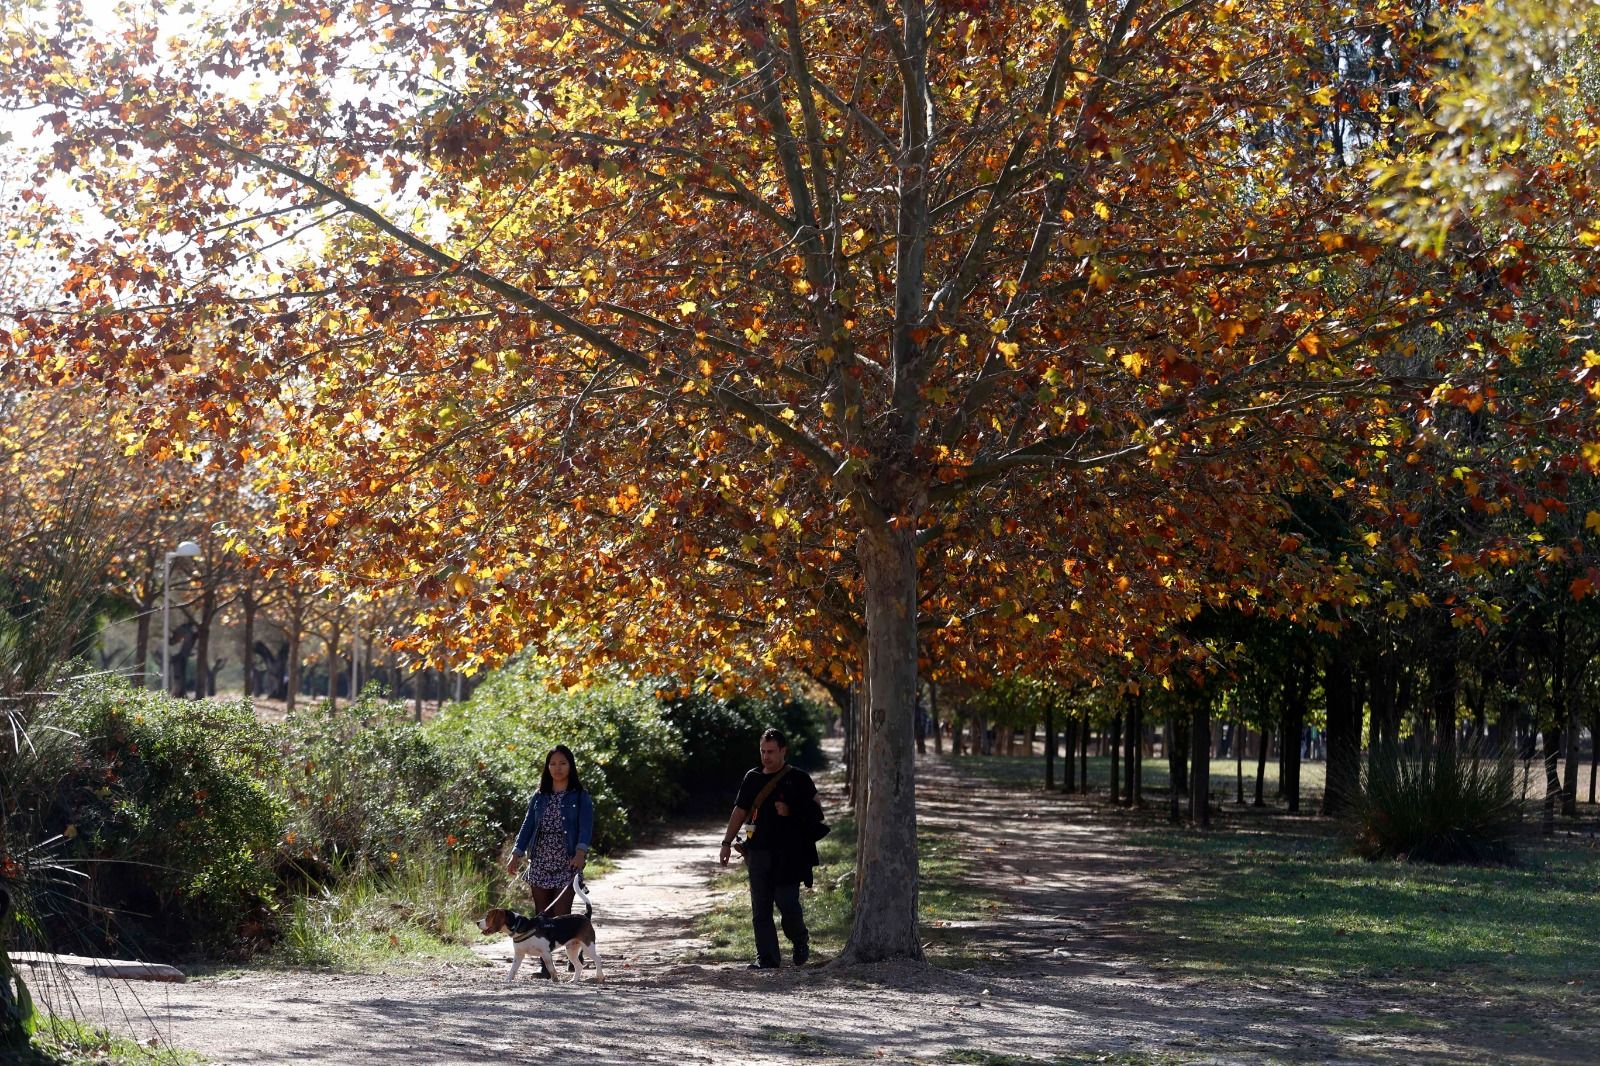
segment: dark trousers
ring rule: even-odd
[[[758,962],[764,966],[775,966],[780,964],[780,947],[773,917],[774,903],[780,913],[784,935],[796,949],[808,948],[808,932],[801,909],[799,880],[779,882],[776,878],[774,853],[752,849],[747,856],[752,909],[753,930]]]

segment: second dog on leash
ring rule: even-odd
[[[512,982],[525,957],[531,954],[537,955],[544,965],[546,974],[554,979],[553,949],[560,947],[565,950],[574,970],[573,982],[581,980],[582,958],[586,952],[595,969],[595,981],[603,981],[603,974],[596,950],[591,904],[583,889],[582,875],[573,878],[572,891],[584,902],[584,915],[566,915],[551,917],[541,914],[525,915],[506,909],[492,908],[476,924],[484,936],[504,932],[512,937],[514,956],[506,981]]]

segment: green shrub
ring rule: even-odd
[[[1513,844],[1521,812],[1513,785],[1514,768],[1510,757],[1469,756],[1443,755],[1414,762],[1400,759],[1392,771],[1367,772],[1364,793],[1353,812],[1356,853],[1370,859],[1405,859],[1438,863],[1510,862],[1515,858]]]
[[[570,691],[551,691],[534,665],[524,661],[503,668],[476,690],[468,702],[448,706],[426,729],[442,744],[466,754],[503,788],[499,808],[501,824],[513,834],[525,813],[528,795],[538,786],[544,755],[557,744],[565,743],[574,752],[582,782],[593,794],[596,813],[594,846],[603,851],[627,844],[635,827],[658,820],[678,805],[684,793],[678,781],[684,765],[682,741],[652,694],[635,685],[615,681]]]
[[[276,956],[287,964],[360,968],[400,952],[470,958],[469,944],[480,936],[472,920],[503,898],[503,877],[459,852],[427,851],[402,856],[386,868],[372,867],[363,873],[293,898],[286,907]]]
[[[226,945],[244,924],[258,920],[273,888],[270,859],[283,825],[284,805],[271,786],[279,766],[271,729],[258,724],[249,702],[185,701],[134,688],[114,679],[98,678],[74,683],[42,711],[34,729],[36,756],[16,790],[9,820],[41,843],[35,855],[83,875],[55,877],[53,890],[29,900],[40,927],[71,928],[90,942],[56,947],[112,949],[120,939],[178,947]]]
[[[366,698],[353,705],[335,710],[325,703],[286,719],[282,735],[283,774],[279,784],[293,813],[280,858],[286,880],[293,882],[297,873],[317,885],[338,876],[363,875],[371,868],[385,869],[409,855],[450,851],[490,862],[497,856],[511,784],[492,768],[405,717],[401,707]]]
[[[757,763],[760,734],[771,725],[782,729],[788,739],[790,760],[805,769],[818,768],[825,762],[820,743],[823,714],[820,708],[804,699],[772,697],[763,698],[739,697],[724,699],[699,692],[668,699],[664,711],[665,717],[681,735],[686,766],[690,768],[688,786],[692,792],[732,796],[743,774]]]

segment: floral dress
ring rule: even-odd
[[[573,871],[570,867],[566,844],[566,835],[561,816],[559,797],[552,795],[546,803],[529,852],[529,859],[521,878],[531,887],[547,890],[562,888],[571,880]]]

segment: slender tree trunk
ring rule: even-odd
[[[1265,806],[1264,793],[1264,775],[1267,762],[1272,732],[1270,726],[1264,726],[1258,736],[1257,766],[1256,770],[1254,800],[1252,805],[1259,808]]]
[[[292,619],[288,633],[286,697],[286,712],[290,713],[294,712],[300,688],[301,672],[301,626],[298,619]]]
[[[1546,784],[1543,812],[1542,830],[1544,835],[1553,835],[1555,815],[1561,787],[1557,771],[1557,764],[1560,748],[1560,732],[1552,726],[1544,731],[1544,761]]]
[[[1054,720],[1054,710],[1052,706],[1047,705],[1045,711],[1044,739],[1045,743],[1044,753],[1045,757],[1045,781],[1047,789],[1054,790],[1055,781],[1056,734]]]
[[[135,660],[138,665],[138,682],[140,688],[148,688],[150,679],[149,660],[152,622],[150,610],[141,605],[136,618],[136,639]]]
[[[240,641],[240,653],[243,672],[243,687],[245,696],[252,699],[256,697],[254,635],[257,607],[252,597],[246,592],[241,595],[242,619]]]
[[[423,722],[423,681],[426,673],[425,669],[412,669],[412,680],[414,711],[414,718],[417,723]]]
[[[1080,793],[1086,795],[1090,792],[1090,785],[1088,765],[1088,758],[1090,738],[1090,729],[1088,719],[1086,715],[1080,720]]]
[[[1210,729],[1209,700],[1201,696],[1195,699],[1192,712],[1190,793],[1190,816],[1192,821],[1201,828],[1210,828],[1209,798],[1211,733]]]
[[[1078,722],[1076,717],[1069,715],[1064,723],[1063,731],[1064,735],[1064,755],[1062,771],[1063,783],[1063,792],[1072,793],[1076,787],[1077,742]]]
[[[1234,727],[1233,749],[1236,761],[1236,805],[1241,806],[1245,805],[1243,778],[1243,766],[1245,742],[1248,736],[1248,732],[1241,732],[1242,726],[1236,723]]]
[[[1109,801],[1112,806],[1119,805],[1120,785],[1120,768],[1119,761],[1124,715],[1119,711],[1112,718],[1109,736],[1110,758]]]
[[[1591,766],[1589,780],[1589,797],[1588,802],[1593,806],[1596,802],[1596,796],[1597,776],[1600,776],[1600,708],[1592,708],[1589,727],[1591,740]]]
[[[1131,711],[1132,721],[1129,731],[1130,746],[1129,751],[1129,806],[1141,807],[1143,802],[1142,791],[1142,775],[1144,728],[1143,703],[1142,696],[1136,698]]]
[[[1136,803],[1135,795],[1138,765],[1140,714],[1137,696],[1129,700],[1125,716],[1124,735],[1124,764],[1123,769],[1124,779],[1123,800],[1124,806],[1133,807]]]
[[[859,822],[857,861],[862,873],[851,934],[840,957],[847,964],[922,957],[917,922],[918,874],[914,792],[915,770],[912,715],[917,687],[916,554],[912,531],[883,528],[864,531],[857,544],[865,591],[870,731],[863,815]]]
[[[1562,814],[1566,817],[1577,817],[1577,776],[1579,760],[1579,743],[1580,721],[1576,706],[1569,706],[1576,702],[1569,698],[1564,733],[1562,801]]]
[[[1435,625],[1434,660],[1429,669],[1430,697],[1432,709],[1435,751],[1440,759],[1454,759],[1456,752],[1459,677],[1458,666],[1458,634],[1446,615],[1442,615]]]
[[[944,751],[942,737],[942,729],[938,698],[938,685],[930,680],[928,684],[929,698],[929,711],[933,732],[935,753],[942,755]]]
[[[1282,790],[1287,799],[1287,808],[1292,814],[1299,811],[1300,795],[1301,748],[1307,702],[1311,678],[1311,668],[1304,664],[1290,681],[1288,698],[1284,707],[1285,716],[1281,741],[1284,768]]]
[[[1326,785],[1322,809],[1324,815],[1337,816],[1345,812],[1359,797],[1360,783],[1361,711],[1354,698],[1353,670],[1350,662],[1341,651],[1336,650],[1329,656],[1324,675],[1324,691],[1326,699],[1327,743]]]

